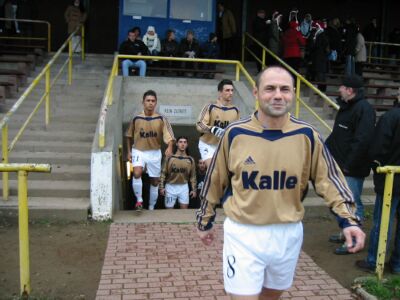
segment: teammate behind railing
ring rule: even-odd
[[[232,101],[234,90],[233,84],[231,80],[223,79],[218,85],[218,100],[214,103],[210,103],[204,106],[197,121],[196,126],[197,130],[202,134],[199,140],[199,150],[201,157],[205,162],[208,168],[221,136],[223,136],[225,128],[231,123],[239,119],[239,111],[236,106],[232,105]]]

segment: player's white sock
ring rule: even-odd
[[[158,190],[159,186],[158,185],[156,186],[150,185],[149,205],[149,210],[153,210],[157,202],[158,196]]]
[[[137,179],[133,177],[132,180],[132,186],[134,194],[136,197],[138,202],[143,202],[142,193],[142,188],[143,186],[142,179],[140,178]]]

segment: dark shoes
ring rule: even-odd
[[[376,267],[371,265],[367,261],[363,260],[357,260],[355,263],[356,266],[360,269],[367,272],[371,273],[375,273],[376,269]],[[391,263],[385,263],[385,268],[389,269],[392,274],[395,275],[400,275],[400,270],[396,270],[389,264]]]
[[[345,242],[345,238],[342,232],[337,233],[339,234],[334,234],[329,237],[329,241],[335,243],[341,243]]]
[[[347,245],[344,242],[344,244],[334,250],[334,253],[338,255],[343,255],[352,254],[352,253],[348,251]]]
[[[357,260],[355,263],[356,266],[360,269],[369,273],[374,273],[375,271],[375,266],[370,265],[367,261],[363,260]]]

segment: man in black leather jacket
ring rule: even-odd
[[[375,122],[375,109],[364,99],[363,83],[363,79],[355,74],[350,76],[345,76],[339,89],[340,96],[337,100],[340,107],[335,120],[333,131],[327,139],[326,144],[331,153],[340,167],[353,194],[356,205],[356,214],[362,221],[364,217],[364,209],[361,198],[364,180],[370,174],[370,165],[368,162],[368,150],[372,142]],[[335,250],[335,254],[348,254],[347,249],[342,247]],[[331,241],[340,241],[342,237],[331,236]]]

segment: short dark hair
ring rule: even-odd
[[[189,144],[189,140],[187,136],[178,136],[180,137],[176,138],[176,142],[174,144],[173,149],[173,153],[176,153],[178,149],[177,145],[176,144],[180,141],[178,140],[185,139]],[[190,154],[189,150],[189,146],[185,149],[186,155],[190,155],[189,152]]]
[[[140,31],[139,32],[139,34],[141,34],[141,30],[140,27],[136,26],[132,28],[130,32]]]
[[[143,99],[141,100],[145,101],[143,100],[148,96],[154,96],[157,101],[157,95],[155,91],[153,90],[147,90],[143,95]]]
[[[219,92],[221,92],[222,91],[224,86],[227,85],[232,85],[233,87],[233,82],[231,80],[227,79],[222,79],[224,80],[220,81],[217,87]]]
[[[285,68],[283,66],[279,65],[272,65],[264,69],[257,75],[256,80],[256,87],[259,88],[261,78],[265,71],[272,69],[279,69],[284,71],[289,74],[292,79],[292,84],[294,88],[295,84],[295,81],[292,74]]]

